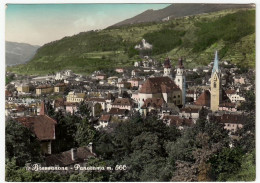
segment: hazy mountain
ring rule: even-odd
[[[191,15],[195,15],[205,13],[207,13],[219,11],[227,9],[246,8],[250,8],[254,6],[253,4],[197,4],[175,3],[165,8],[158,10],[151,10],[151,9],[144,12],[131,18],[125,20],[115,24],[112,26],[119,26],[123,25],[140,23],[151,22],[157,22],[169,19]]]
[[[37,50],[40,46],[27,44],[25,43],[19,43],[6,41],[5,43],[6,49],[6,65],[9,66],[13,65],[22,64],[30,60],[35,54]]]

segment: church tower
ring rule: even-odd
[[[186,80],[184,68],[183,63],[182,57],[181,59],[180,57],[179,62],[176,73],[175,82],[177,86],[181,89],[182,93],[182,105],[185,105],[186,91]]]
[[[172,80],[172,69],[171,65],[170,60],[171,59],[167,58],[164,63],[164,72],[163,76],[166,76],[171,78]]]
[[[219,63],[218,54],[217,50],[215,54],[214,65],[212,70],[211,79],[211,100],[210,107],[212,111],[217,111],[220,103],[221,103],[222,99],[222,93],[221,76],[221,72],[219,68]]]

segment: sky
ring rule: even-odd
[[[97,29],[102,29],[121,21],[139,14],[149,9],[157,10],[170,5],[168,4],[22,4],[9,4],[6,8],[6,22],[5,37],[6,41],[28,43],[34,45],[42,45],[49,42],[60,39],[66,36],[71,36],[85,31]]]

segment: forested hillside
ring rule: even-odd
[[[131,25],[126,25],[119,27],[113,27],[98,31],[83,32],[71,37],[64,37],[63,39],[49,43],[39,48],[33,59],[27,63],[22,65],[7,68],[8,71],[24,74],[46,74],[51,73],[65,69],[70,69],[77,73],[81,73],[88,74],[94,71],[108,67],[123,67],[132,66],[134,61],[140,60],[138,51],[134,49],[135,45],[140,43],[143,38],[149,43],[153,45],[153,49],[150,56],[162,62],[168,55],[175,63],[180,56],[186,59],[185,67],[191,67],[207,64],[212,61],[215,49],[220,51],[220,59],[230,61],[237,64],[240,67],[248,67],[253,68],[255,65],[255,9],[243,9],[241,10],[227,10],[211,13],[174,19],[166,22],[156,23],[150,23]]]

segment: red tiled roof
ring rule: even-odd
[[[111,115],[107,114],[106,115],[102,115],[99,119],[99,121],[110,121]]]
[[[205,106],[210,107],[210,92],[207,90],[206,90],[199,96],[200,97],[196,100],[195,105]]]
[[[33,131],[39,140],[54,140],[55,138],[55,126],[57,123],[55,120],[46,115],[38,115],[40,116],[26,117],[21,117],[17,118],[17,121]]]
[[[5,96],[11,97],[12,96],[12,92],[11,92],[7,90],[5,90]]]
[[[247,116],[243,115],[233,114],[224,114],[221,116],[215,116],[216,120],[221,123],[230,123],[239,124],[243,124],[247,122]]]
[[[76,152],[77,156],[77,158],[76,160],[72,160],[71,150],[63,152],[62,153],[53,155],[47,156],[45,161],[47,166],[53,166],[58,165],[62,167],[63,166],[68,166],[76,163],[85,162],[86,160],[87,159],[91,157],[95,157],[95,154],[90,152],[89,148],[87,147],[79,147]]]
[[[235,94],[236,92],[236,90],[232,90],[230,89],[225,91],[227,95],[228,94]]]
[[[130,99],[128,98],[116,98],[112,105],[121,105],[132,106],[132,103]]]
[[[64,83],[59,83],[54,86],[56,87],[64,87],[68,84]]]
[[[105,102],[105,99],[103,98],[88,98],[90,99],[86,99],[86,101],[90,101],[101,102]]]
[[[145,100],[143,106],[140,108],[146,108],[151,107],[158,108],[162,107],[163,103],[164,105],[164,100],[161,98],[149,98]]]
[[[53,86],[49,85],[41,85],[37,87],[36,88],[36,89],[40,89],[51,88]]]
[[[20,105],[16,107],[17,112],[23,112],[27,110],[27,106],[26,108],[24,105]]]
[[[128,110],[126,109],[112,108],[111,109],[109,112],[109,114],[114,115],[123,115],[127,114]]]
[[[64,100],[63,98],[57,98],[59,99],[55,99],[54,101],[54,105],[55,109],[56,107],[60,107],[64,106],[65,101]]]
[[[168,77],[155,77],[153,78],[148,78],[144,83],[141,88],[140,93],[152,94],[161,93],[169,93],[175,91],[180,91],[179,87],[175,84],[173,80],[172,80]]]

